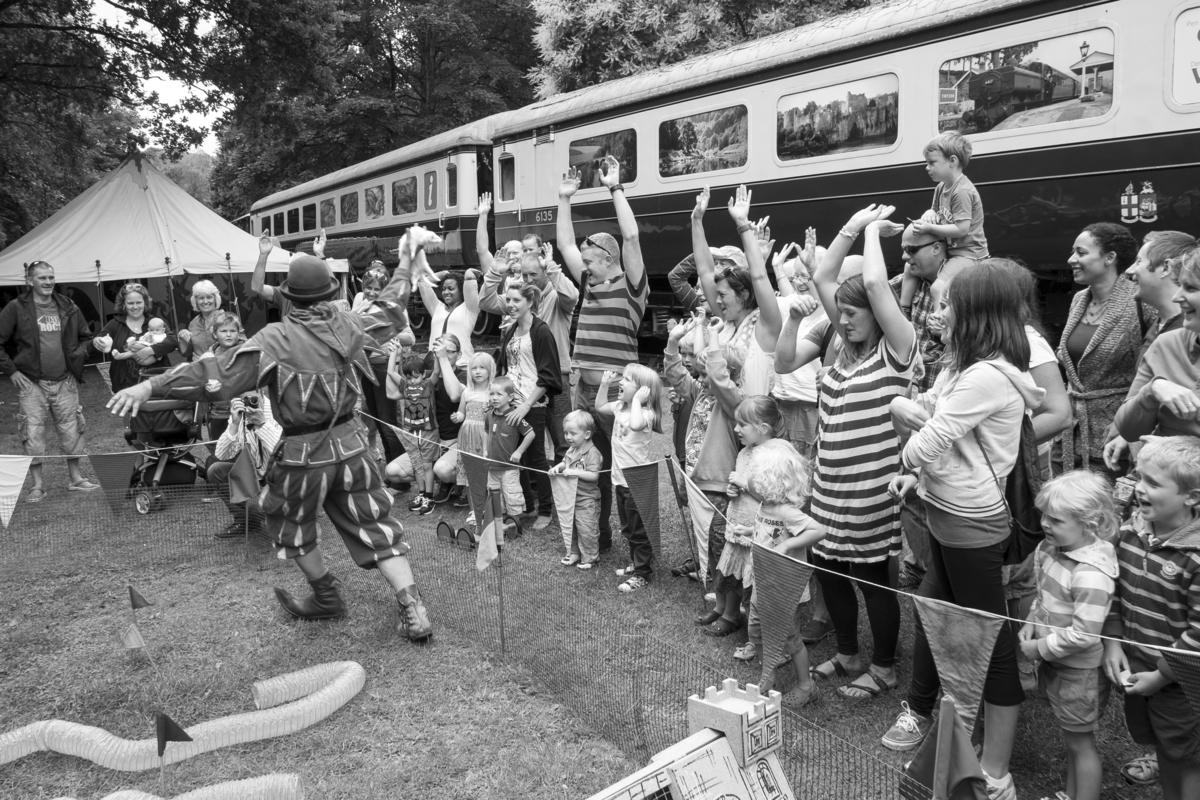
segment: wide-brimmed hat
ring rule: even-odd
[[[297,254],[290,260],[287,280],[277,288],[282,296],[295,303],[311,303],[329,299],[339,291],[340,285],[325,260],[306,254]]]

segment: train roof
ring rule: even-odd
[[[497,125],[492,135],[498,140],[509,139],[539,128],[662,97],[712,83],[715,76],[736,77],[826,55],[989,14],[1038,3],[1046,0],[897,0],[829,17],[799,27],[624,78],[616,79],[530,104]]]
[[[364,179],[376,174],[428,158],[442,156],[448,151],[458,148],[491,145],[494,127],[513,111],[499,113],[429,137],[414,143],[274,193],[253,203],[251,213],[311,194]]]

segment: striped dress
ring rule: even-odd
[[[898,502],[887,493],[888,484],[900,468],[899,443],[888,408],[893,397],[906,395],[912,377],[914,353],[898,359],[882,339],[875,351],[857,364],[847,367],[840,360],[824,372],[820,383],[817,458],[810,513],[814,521],[825,529],[826,537],[813,547],[822,558],[864,563],[881,561],[900,551]]]

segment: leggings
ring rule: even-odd
[[[930,537],[930,558],[924,580],[919,591],[920,596],[949,601],[961,606],[1004,615],[1007,609],[1001,577],[1006,541],[974,549],[942,545],[937,538],[938,524],[953,524],[954,516],[943,512],[930,514],[931,529],[935,535]],[[988,669],[984,687],[984,700],[993,706],[1018,706],[1024,699],[1017,666],[1015,634],[1011,625],[1004,625],[1000,629]],[[919,614],[916,618],[912,674],[908,700],[911,710],[923,716],[930,716],[941,683]],[[998,522],[1007,528],[1007,518]]]
[[[858,632],[858,602],[853,578],[887,587],[891,586],[888,560],[873,562],[852,562],[824,558],[815,552],[810,552],[810,560],[813,565],[839,574],[817,570],[817,575],[837,640],[837,652],[842,655],[857,655],[859,651]],[[888,669],[895,664],[900,625],[900,609],[896,594],[887,589],[859,582],[872,632],[872,664]]]

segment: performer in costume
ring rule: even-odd
[[[135,413],[149,398],[229,399],[256,388],[268,393],[283,433],[260,502],[280,557],[294,559],[312,587],[312,595],[301,600],[276,587],[277,599],[291,615],[306,620],[339,618],[347,612],[336,578],[325,568],[317,541],[317,511],[323,507],[358,566],[378,569],[395,591],[401,613],[397,631],[414,642],[430,638],[433,629],[415,584],[401,524],[390,516],[392,502],[368,446],[368,433],[354,412],[364,379],[375,380],[364,346],[378,347],[404,328],[413,253],[438,238],[415,225],[400,243],[400,263],[388,285],[368,308],[357,314],[337,308],[329,302],[340,286],[325,261],[302,253],[292,257],[286,282],[277,289],[293,306],[281,322],[270,324],[230,355],[182,366],[117,393],[107,404],[114,414]]]

